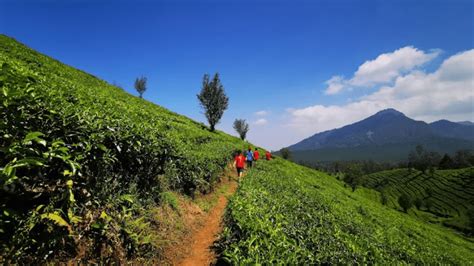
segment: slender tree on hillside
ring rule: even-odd
[[[228,107],[228,103],[229,99],[226,95],[222,84],[219,78],[219,74],[215,73],[213,80],[209,80],[209,75],[207,74],[204,75],[203,79],[201,92],[197,96],[201,106],[204,110],[205,115],[210,125],[210,130],[213,131],[215,130],[215,126],[219,121],[222,117],[224,112]]]
[[[236,119],[234,122],[233,126],[234,128],[237,132],[242,140],[245,140],[247,132],[248,132],[249,128],[249,126],[245,119]]]
[[[139,94],[139,97],[142,98],[143,98],[143,93],[146,91],[147,87],[146,89],[147,78],[142,76],[142,77],[136,79],[134,85],[136,90]]]

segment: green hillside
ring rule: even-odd
[[[160,222],[162,212],[152,209],[167,204],[177,209],[177,196],[211,192],[231,158],[232,150],[246,148],[247,143],[221,132],[212,133],[203,125],[134,96],[91,75],[75,69],[34,51],[8,37],[0,35],[0,207],[0,263],[37,264],[41,262],[70,262],[73,258],[85,263],[118,264],[139,259],[153,263],[160,260],[163,245],[167,242],[155,233],[163,226]],[[431,225],[404,213],[388,208],[358,192],[353,193],[340,182],[327,175],[278,158],[269,162],[263,161],[247,174],[228,207],[226,228],[219,246],[223,252],[222,258],[235,263],[316,263],[393,262],[473,264],[474,246],[471,239],[465,238],[439,225]]]
[[[37,258],[45,259],[57,256],[76,257],[80,244],[87,243],[86,255],[92,257],[116,257],[117,253],[133,256],[144,250],[150,250],[150,242],[139,235],[139,225],[149,225],[149,221],[135,220],[143,215],[146,209],[162,201],[161,192],[169,189],[191,195],[195,193],[211,191],[223,169],[231,159],[231,152],[237,148],[243,149],[247,144],[236,138],[220,132],[212,133],[203,125],[132,95],[91,75],[67,66],[55,60],[34,51],[6,36],[0,34],[0,163],[0,262],[2,256],[7,259],[33,261]]]
[[[222,251],[222,259],[233,264],[253,264],[258,263],[299,265],[324,264],[328,263],[341,264],[370,264],[375,263],[383,265],[404,263],[427,264],[472,264],[474,260],[474,245],[472,240],[466,239],[441,226],[428,224],[401,212],[388,208],[357,193],[353,193],[335,178],[323,173],[280,159],[269,162],[262,162],[246,176],[228,207],[227,218],[227,225],[219,246]]]
[[[474,215],[474,168],[465,168],[467,169],[445,170],[437,170],[433,173],[422,173],[421,171],[405,169],[398,169],[374,173],[363,177],[362,182],[364,186],[375,189],[385,195],[387,199],[387,206],[397,209],[401,209],[398,203],[398,198],[404,193],[408,195],[414,202],[417,199],[421,200],[421,205],[419,209],[414,207],[408,212],[431,223],[440,223],[457,229],[464,232],[474,231],[473,230],[469,215]]]

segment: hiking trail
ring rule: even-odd
[[[212,249],[213,243],[218,239],[219,235],[223,228],[223,224],[222,220],[228,202],[228,198],[234,194],[238,186],[236,179],[236,175],[233,169],[227,168],[222,178],[220,183],[216,188],[214,192],[207,195],[202,195],[197,201],[201,200],[212,205],[207,212],[202,210],[202,207],[198,207],[188,208],[187,214],[183,214],[183,219],[187,220],[186,227],[189,228],[189,232],[171,246],[165,252],[166,262],[172,265],[209,265],[216,262],[216,255]]]

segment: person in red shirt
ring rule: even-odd
[[[266,155],[266,160],[270,160],[271,158],[271,153],[268,151],[266,151],[265,157]]]
[[[245,166],[245,161],[246,159],[242,152],[243,151],[239,151],[237,155],[234,159],[234,164],[237,170],[237,175],[240,179],[242,173]]]
[[[259,153],[258,148],[255,148],[255,150],[253,154],[254,156],[254,161],[258,161],[259,157]]]

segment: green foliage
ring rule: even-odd
[[[238,139],[219,132],[209,133],[203,125],[153,104],[133,97],[122,90],[79,70],[74,69],[32,50],[5,36],[0,36],[0,134],[0,258],[26,263],[60,257],[75,257],[80,242],[89,243],[87,253],[92,259],[103,255],[105,263],[117,257],[118,251],[125,249],[127,256],[134,256],[141,250],[140,245],[127,231],[127,223],[136,219],[143,209],[159,204],[162,200],[161,192],[168,189],[192,195],[196,192],[208,192],[217,181],[220,173],[229,161],[231,152],[247,145]]]
[[[215,131],[215,125],[219,122],[223,115],[224,111],[228,108],[228,104],[229,98],[226,96],[223,85],[221,83],[218,72],[216,73],[212,81],[209,81],[209,75],[205,74],[203,78],[203,82],[201,92],[196,96],[200,102],[201,106],[204,110],[205,115],[210,125],[211,132]]]
[[[179,206],[177,197],[171,192],[169,191],[165,192],[164,191],[161,195],[162,198],[162,202],[169,205],[171,208],[177,211],[179,211]]]
[[[444,154],[444,155],[439,164],[439,169],[451,169],[455,168],[455,163],[452,159],[448,154]]]
[[[474,166],[474,154],[472,150],[465,149],[456,151],[454,157],[454,164],[455,168],[462,168]]]
[[[360,184],[360,180],[363,174],[362,171],[361,166],[358,164],[351,164],[350,166],[345,169],[344,183],[345,182],[351,186],[353,192],[355,191],[356,187]]]
[[[422,210],[420,209],[422,208],[424,203],[422,198],[416,198],[413,203],[418,210]]]
[[[408,158],[408,166],[414,168],[423,172],[424,174],[429,168],[431,173],[432,172],[433,172],[434,167],[438,165],[441,159],[441,157],[438,152],[427,151],[424,149],[422,145],[417,145],[415,149],[415,151],[410,152]]]
[[[399,205],[403,208],[404,212],[407,212],[413,205],[413,200],[406,194],[404,193],[399,196],[398,201]]]
[[[382,192],[381,193],[381,201],[382,205],[387,205],[388,201],[388,197],[386,193]]]
[[[145,77],[140,77],[135,80],[134,86],[136,90],[139,94],[139,97],[142,98],[143,98],[143,93],[146,91],[147,87],[146,88],[147,78]]]
[[[277,264],[282,265],[347,264],[378,264],[382,265],[403,264],[468,264],[474,260],[472,243],[441,227],[423,222],[381,205],[358,194],[347,191],[340,182],[328,175],[280,159],[259,163],[241,182],[239,190],[230,201],[226,215],[226,226],[218,246],[222,252],[221,259],[233,265]]]
[[[242,140],[245,140],[247,132],[248,132],[249,128],[249,126],[245,119],[236,119],[233,124],[233,127],[239,135]]]
[[[426,173],[413,169],[402,168],[378,172],[364,176],[360,185],[379,191],[387,196],[387,206],[396,209],[401,207],[397,200],[402,194],[406,194],[413,199],[416,199],[414,203],[418,210],[413,210],[409,213],[424,221],[432,223],[438,223],[457,230],[460,232],[466,233],[472,230],[469,224],[468,214],[468,210],[474,207],[474,182],[472,182],[474,175],[474,167],[469,168],[446,170],[435,170],[431,173]]]
[[[281,154],[282,158],[288,160],[289,158],[290,160],[292,156],[291,155],[291,151],[287,148],[283,148],[278,152]]]

